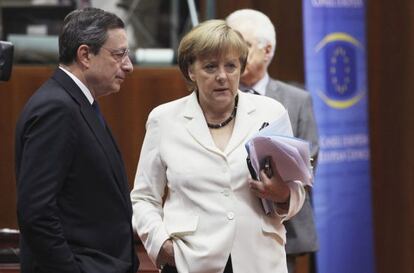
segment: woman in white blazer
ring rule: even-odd
[[[261,127],[262,123],[282,119],[289,123],[288,114],[281,104],[270,98],[243,93],[238,90],[240,76],[246,64],[248,48],[241,36],[221,20],[209,20],[196,27],[183,38],[178,49],[178,61],[181,70],[193,91],[189,96],[156,107],[149,115],[146,127],[146,134],[140,155],[134,187],[131,193],[134,214],[133,223],[151,259],[163,272],[196,273],[230,273],[286,273],[285,230],[282,222],[295,214],[303,204],[305,193],[300,181],[283,182],[277,172],[272,158],[274,177],[268,178],[262,171],[261,176],[262,182],[251,179],[246,163],[247,154],[244,144]],[[275,202],[277,213],[267,217],[263,212],[258,197],[265,197]],[[292,135],[291,127],[283,133]]]

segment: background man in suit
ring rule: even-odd
[[[94,8],[73,11],[65,18],[63,28],[59,38],[59,67],[45,84],[39,88],[26,104],[17,123],[16,134],[16,163],[18,220],[21,233],[21,272],[86,273],[135,273],[138,265],[134,249],[131,221],[132,210],[126,176],[122,159],[111,133],[97,107],[96,101],[98,97],[119,91],[122,81],[133,69],[128,53],[126,34],[122,20],[113,14]]]
[[[311,154],[313,158],[313,166],[315,167],[319,148],[318,141],[318,135],[314,117],[311,97],[308,92],[280,81],[270,78],[267,71],[269,65],[273,57],[276,46],[276,34],[274,26],[268,17],[259,11],[248,9],[236,11],[229,15],[226,20],[229,25],[240,32],[249,46],[249,55],[245,71],[242,76],[240,89],[274,98],[281,103],[287,108],[292,126],[294,136],[309,141],[311,145]],[[289,221],[285,222],[285,226],[287,230],[287,242],[286,247],[288,266],[289,273],[294,273],[297,255],[316,251],[318,247],[312,209],[309,197],[307,193],[307,197],[301,211]]]

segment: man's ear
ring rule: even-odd
[[[83,67],[88,68],[90,67],[90,54],[91,54],[89,46],[83,44],[79,46],[77,50],[77,54],[76,58],[79,64],[81,64]]]
[[[271,44],[269,42],[264,48],[265,56],[265,60],[266,62],[270,62],[273,56],[273,48]]]

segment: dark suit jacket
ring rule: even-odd
[[[266,88],[266,95],[277,100],[287,109],[292,126],[294,136],[306,140],[310,142],[311,146],[311,155],[314,159],[314,168],[315,166],[319,149],[318,140],[318,133],[313,111],[312,100],[309,93],[292,85],[287,84],[283,82],[272,79],[271,78]],[[295,216],[288,221],[284,222],[287,232],[287,237],[286,250],[287,254],[299,254],[318,250],[318,245],[309,193],[307,195],[303,207]]]
[[[29,100],[23,110],[16,127],[16,163],[18,220],[21,233],[21,273],[41,272],[62,273],[76,272],[95,273],[135,273],[138,265],[133,242],[133,231],[131,225],[132,210],[126,176],[122,159],[110,131],[102,125],[89,102],[80,89],[68,75],[58,68],[54,74]]]

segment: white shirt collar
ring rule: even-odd
[[[264,77],[257,82],[253,87],[252,85],[253,90],[254,90],[260,94],[261,95],[265,95],[266,91],[266,88],[269,81],[269,77],[268,73],[265,73]]]
[[[67,70],[60,66],[58,67],[67,74],[79,87],[90,103],[92,106],[92,104],[94,101],[94,99],[89,89],[73,74]]]

